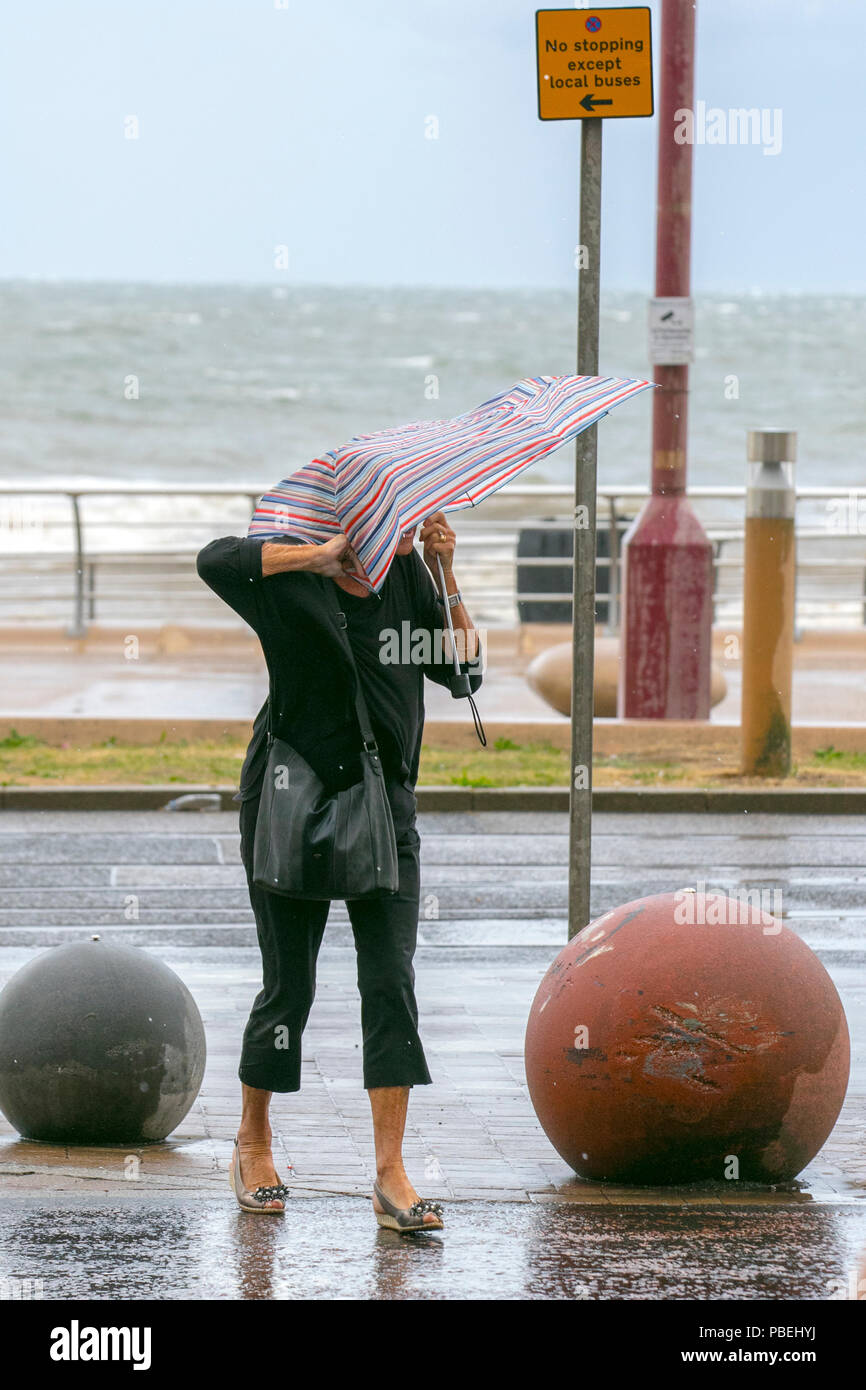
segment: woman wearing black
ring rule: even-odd
[[[441,1207],[419,1198],[404,1169],[402,1147],[410,1086],[431,1082],[418,1032],[413,963],[419,907],[419,839],[415,824],[415,793],[424,717],[423,677],[448,687],[454,668],[442,637],[445,610],[431,579],[441,558],[463,673],[469,674],[472,693],[481,685],[481,647],[452,573],[455,537],[441,512],[426,519],[420,532],[427,569],[414,547],[415,528],[404,534],[378,597],[350,576],[358,564],[345,535],[318,546],[232,537],[212,541],[197,557],[198,573],[259,635],[274,694],[273,734],[290,742],[331,792],[360,781],[359,740],[348,654],[337,642],[328,614],[326,584],[338,586],[352,652],[380,752],[396,834],[399,869],[399,890],[388,898],[355,900],[347,904],[356,946],[362,1010],[363,1070],[372,1110],[377,1172],[373,1203],[379,1223],[400,1230],[441,1229]],[[268,1113],[271,1093],[300,1090],[301,1038],[314,997],[316,962],[330,903],[290,899],[261,889],[252,879],[252,846],[267,749],[268,701],[256,717],[239,788],[241,847],[263,960],[263,981],[244,1034],[240,1068],[243,1109],[232,1161],[232,1185],[244,1210],[282,1213],[287,1190],[274,1171]]]

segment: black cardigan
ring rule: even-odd
[[[305,571],[286,571],[263,577],[261,561],[262,538],[229,537],[214,540],[199,552],[196,563],[200,578],[246,621],[260,639],[275,699],[273,732],[296,748],[329,789],[349,784],[360,776],[358,723],[354,707],[355,671],[334,621],[341,594],[330,578]],[[400,567],[395,578],[410,610],[403,615],[415,628],[440,629],[444,621],[431,576],[417,550],[406,556],[396,556],[392,565]],[[269,699],[256,716],[235,800],[246,800],[258,794],[265,765]],[[413,785],[417,777],[423,725],[423,699],[419,696],[420,724],[400,766],[389,767],[386,748],[382,749],[384,770],[398,776],[408,775]],[[424,676],[450,689],[454,666],[433,662],[419,667]],[[480,651],[474,661],[461,664],[474,693],[481,685],[482,656]],[[325,585],[333,587],[338,603],[326,602]],[[372,723],[376,724],[375,711],[365,687]]]

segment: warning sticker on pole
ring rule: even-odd
[[[694,322],[693,301],[686,297],[662,297],[649,300],[649,359],[653,365],[683,365],[694,361]]]
[[[652,55],[651,50],[651,12],[648,6],[615,8],[538,10],[536,16],[538,80],[538,113],[541,120],[584,119],[588,117],[640,117],[653,115]]]

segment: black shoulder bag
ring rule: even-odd
[[[395,833],[381,762],[346,629],[345,613],[337,610],[335,618],[355,675],[355,706],[360,730],[362,781],[330,795],[312,768],[288,742],[273,735],[273,688],[270,693],[268,716],[268,753],[256,823],[253,852],[253,880],[259,887],[294,899],[345,900],[386,896],[397,891],[399,875]]]

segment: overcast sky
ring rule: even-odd
[[[5,14],[0,62],[0,149],[4,210],[0,232],[0,276],[130,280],[573,286],[576,241],[579,122],[541,123],[535,110],[534,5],[522,0],[362,0],[90,0],[21,0]],[[697,98],[711,107],[781,110],[781,152],[766,156],[761,146],[702,145],[695,149],[694,289],[698,290],[789,289],[866,292],[863,104],[866,10],[864,0],[698,0]],[[604,129],[603,284],[608,288],[652,288],[657,122],[654,118],[608,121]],[[652,4],[657,83],[661,5]],[[274,267],[274,246],[288,246],[288,269]],[[125,118],[138,120],[139,139],[124,138]],[[424,138],[430,115],[438,120],[438,139]]]

